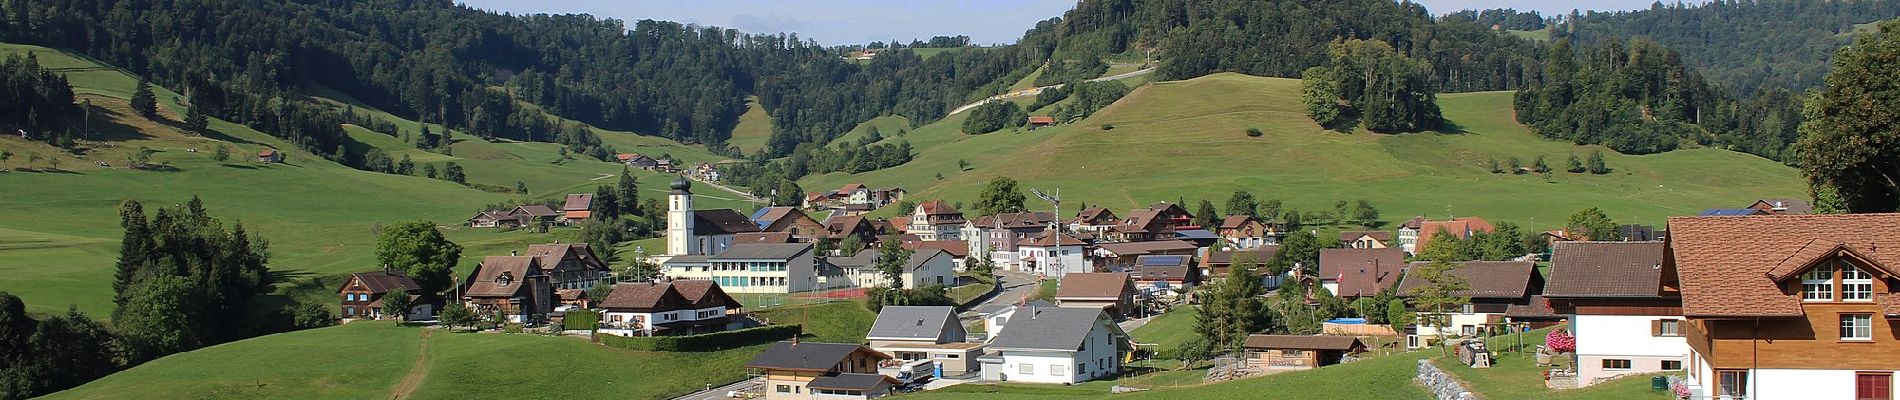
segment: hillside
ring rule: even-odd
[[[16,154],[8,164],[17,171],[0,174],[0,184],[8,193],[0,201],[0,287],[25,299],[31,311],[58,311],[73,303],[98,318],[111,314],[111,271],[121,237],[116,208],[121,199],[136,199],[151,205],[179,204],[199,195],[213,213],[229,223],[242,222],[248,230],[271,241],[271,269],[280,273],[280,291],[334,291],[310,280],[375,268],[373,250],[376,227],[404,220],[426,219],[447,225],[459,224],[484,205],[499,202],[536,201],[613,182],[600,177],[620,172],[619,164],[580,159],[560,159],[556,143],[487,142],[459,134],[451,156],[422,151],[396,138],[352,127],[345,130],[364,145],[378,147],[398,158],[405,153],[418,163],[456,162],[466,169],[470,183],[510,188],[523,181],[532,194],[523,196],[487,192],[439,180],[360,171],[294,150],[285,164],[261,165],[251,162],[259,149],[295,149],[274,136],[214,118],[209,135],[183,133],[172,123],[156,123],[137,116],[127,104],[138,78],[118,69],[81,56],[44,47],[0,44],[0,56],[32,52],[47,68],[64,68],[80,97],[101,109],[92,124],[106,141],[85,141],[79,155],[60,155],[59,172],[20,171],[31,153],[51,158],[60,151],[42,143],[0,136],[0,149]],[[450,228],[449,237],[465,247],[462,268],[470,268],[485,255],[501,254],[539,242],[577,239],[569,229],[545,235],[477,229]],[[603,140],[630,151],[672,154],[687,161],[713,161],[716,156],[694,147],[624,132],[598,131]],[[142,147],[155,150],[151,160],[172,166],[165,172],[124,169],[124,161]],[[703,207],[749,210],[752,205],[709,191],[698,204]],[[664,196],[667,176],[640,172],[644,195]],[[176,121],[181,109],[174,93],[156,88],[163,115]],[[415,123],[360,105],[357,110],[381,116],[407,129],[419,128]],[[224,164],[211,160],[213,149],[222,144],[232,147],[233,160]],[[30,167],[47,170],[51,163],[41,159]],[[351,104],[352,99],[322,97],[324,101]]]
[[[1477,215],[1522,223],[1546,221],[1531,228],[1546,228],[1584,207],[1599,207],[1622,222],[1660,223],[1665,216],[1692,214],[1704,208],[1741,205],[1760,197],[1801,197],[1806,192],[1795,169],[1755,156],[1716,149],[1692,149],[1632,157],[1604,150],[1612,173],[1601,176],[1555,172],[1549,182],[1536,175],[1489,174],[1486,160],[1520,157],[1526,165],[1539,154],[1559,168],[1569,153],[1584,157],[1601,146],[1578,146],[1542,139],[1512,119],[1510,92],[1489,92],[1440,95],[1440,106],[1459,132],[1391,135],[1323,131],[1306,117],[1299,102],[1299,81],[1228,73],[1147,85],[1084,121],[1031,131],[1007,131],[972,137],[958,132],[962,115],[915,129],[904,138],[918,148],[916,160],[902,166],[853,176],[830,174],[808,177],[799,184],[810,191],[834,188],[848,182],[906,187],[915,200],[938,198],[970,203],[990,177],[1010,176],[1028,187],[1063,190],[1066,211],[1085,203],[1121,210],[1157,201],[1212,199],[1219,205],[1236,189],[1245,189],[1264,199],[1282,199],[1291,210],[1330,210],[1334,200],[1368,199],[1378,205],[1385,220],[1394,221],[1414,215]],[[959,173],[957,160],[969,160],[973,170]],[[1263,137],[1247,137],[1247,128],[1261,129]]]

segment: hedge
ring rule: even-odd
[[[590,310],[575,309],[566,312],[563,318],[563,329],[568,330],[591,330],[596,328],[600,319],[600,315]]]
[[[688,352],[721,350],[790,339],[802,333],[802,325],[773,325],[761,327],[696,335],[674,336],[626,337],[599,333],[595,336],[601,344],[611,347],[647,351],[675,351]]]

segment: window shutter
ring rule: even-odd
[[[1662,336],[1662,327],[1663,321],[1659,319],[1657,320],[1652,320],[1651,325],[1651,332],[1652,336]]]

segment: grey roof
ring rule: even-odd
[[[731,260],[787,260],[808,252],[813,248],[811,243],[779,243],[775,244],[759,243],[745,243],[732,245],[725,251],[709,258],[714,261]]]
[[[913,253],[904,266],[905,270],[920,270],[924,268],[928,261],[937,257],[948,255],[947,251],[940,249],[924,249]]]
[[[817,389],[840,390],[863,390],[868,391],[874,389],[880,383],[895,380],[880,374],[841,373],[832,375],[817,377],[808,382],[806,386]]]
[[[978,307],[976,310],[979,314],[990,315],[998,313],[1012,309],[1018,306],[1017,304],[991,304]],[[1026,306],[1047,307],[1059,307],[1055,303],[1044,300],[1030,300],[1025,303]]]
[[[711,257],[703,255],[680,255],[669,258],[664,264],[670,265],[683,264],[708,264]]]
[[[867,348],[858,344],[802,342],[795,344],[789,341],[781,341],[773,344],[770,348],[756,356],[746,364],[746,368],[807,370],[814,371],[828,371],[855,352]],[[883,355],[872,350],[875,355]]]
[[[948,306],[885,306],[880,311],[867,336],[872,339],[908,339],[931,340],[941,339],[947,321],[954,321],[955,308]]]
[[[1006,328],[991,342],[991,347],[999,349],[1027,349],[1073,351],[1078,349],[1096,325],[1098,320],[1105,317],[1104,311],[1098,308],[1026,307],[1010,318]]]
[[[1662,275],[1661,266],[1666,258],[1664,241],[1630,242],[1579,241],[1554,243],[1550,260],[1550,278],[1544,293],[1548,297],[1626,297],[1649,298],[1665,297],[1661,285]]]

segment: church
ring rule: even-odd
[[[728,293],[786,293],[830,289],[833,282],[820,276],[818,262],[811,243],[733,243],[739,233],[761,232],[759,225],[736,210],[694,210],[691,190],[692,182],[682,175],[671,182],[668,200],[666,254],[654,257],[660,262],[662,275],[670,279],[683,280],[712,280]]]

